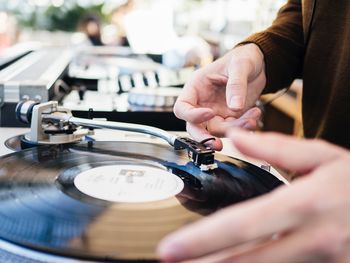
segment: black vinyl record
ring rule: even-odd
[[[44,146],[29,149],[8,155],[0,158],[0,238],[7,241],[36,250],[72,258],[99,261],[156,261],[155,249],[158,243],[164,236],[186,224],[190,223],[221,208],[269,192],[283,183],[269,173],[251,164],[224,155],[216,154],[217,169],[207,172],[203,172],[189,161],[185,151],[175,151],[169,146],[156,144],[129,142],[89,142],[62,146]]]

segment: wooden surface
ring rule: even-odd
[[[296,97],[291,96],[286,94],[275,100],[270,104],[276,109],[289,117],[294,120],[294,130],[293,134],[297,136],[302,136],[302,80],[297,80],[293,82],[290,88],[291,91],[295,92]],[[276,95],[272,94],[268,94],[261,97],[261,100],[264,102],[271,100]]]

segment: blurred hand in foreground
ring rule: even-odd
[[[234,126],[252,130],[256,129],[261,113],[259,109],[255,107],[255,103],[261,94],[266,84],[264,57],[258,46],[254,44],[249,44],[237,47],[229,52],[224,56],[211,64],[197,71],[191,79],[186,84],[182,93],[175,104],[174,111],[177,117],[187,121],[187,130],[195,140],[201,141],[213,136],[221,137],[225,134],[228,128]],[[218,138],[210,145],[216,150],[222,150],[222,141]]]
[[[276,134],[250,134],[240,131],[231,130],[228,135],[233,141],[236,147],[243,153],[254,158],[263,159],[275,166],[298,172],[305,175],[288,186],[284,186],[266,195],[227,208],[200,221],[181,229],[165,238],[160,244],[158,250],[160,258],[167,262],[237,262],[241,263],[252,262],[256,263],[293,262],[350,262],[350,174],[349,170],[350,152],[322,141],[314,140],[299,140]]]

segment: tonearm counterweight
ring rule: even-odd
[[[30,133],[26,134],[26,139],[34,143],[41,144],[61,144],[77,142],[81,140],[87,135],[92,135],[94,131],[92,129],[97,128],[101,128],[126,131],[148,134],[162,139],[166,141],[177,150],[187,150],[189,157],[194,164],[202,170],[211,170],[217,168],[214,158],[214,150],[202,143],[197,142],[189,138],[183,137],[178,137],[164,130],[150,126],[126,123],[79,118],[74,117],[70,110],[59,106],[57,102],[53,101],[45,103],[41,103],[30,100],[20,102],[17,106],[16,111],[17,118],[22,122],[31,124],[31,129]]]

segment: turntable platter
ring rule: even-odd
[[[248,163],[222,155],[216,154],[218,169],[205,173],[188,161],[188,157],[181,151],[177,152],[165,145],[133,142],[88,142],[63,146],[44,146],[29,149],[8,155],[0,158],[0,238],[28,248],[73,258],[99,261],[110,260],[118,261],[155,260],[155,249],[159,241],[170,232],[228,205],[266,193],[282,184],[279,180],[269,173]]]

